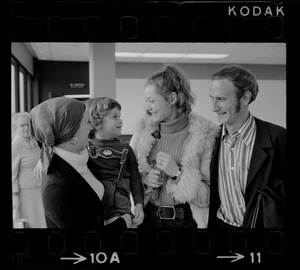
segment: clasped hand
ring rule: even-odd
[[[179,167],[176,162],[172,156],[164,152],[159,152],[156,156],[156,168],[151,169],[145,179],[144,183],[148,186],[153,188],[157,188],[161,186],[164,182],[162,179],[161,174],[164,173],[170,177],[176,176],[175,175],[177,171],[178,171]]]

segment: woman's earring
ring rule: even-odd
[[[70,142],[72,145],[76,145],[78,143],[78,139],[74,136],[71,140]]]

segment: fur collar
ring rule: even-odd
[[[215,140],[219,132],[220,127],[216,125],[209,120],[201,116],[192,113],[188,115],[189,127],[188,125],[189,135],[185,143],[184,150],[180,163],[183,169],[181,177],[179,181],[175,181],[167,180],[166,190],[171,193],[174,199],[181,203],[189,202],[192,211],[193,217],[197,224],[198,228],[207,228],[209,197],[209,188],[205,182],[208,182],[210,177],[210,165],[211,155],[215,144]],[[139,120],[135,134],[133,134],[130,144],[134,151],[138,160],[139,166],[142,176],[149,172],[151,168],[147,160],[147,158],[152,148],[156,142],[156,140],[151,134],[156,128],[152,123],[150,119],[145,119]]]
[[[193,158],[202,151],[205,145],[209,144],[213,141],[214,143],[215,136],[219,130],[219,127],[214,124],[209,120],[197,114],[192,113],[188,115],[187,114],[189,122],[189,136],[187,140],[185,150],[181,162],[181,166],[188,165],[189,161]],[[142,173],[146,173],[150,171],[151,167],[147,160],[150,152],[157,140],[150,134],[155,131],[157,127],[153,123],[150,118],[146,117],[139,121],[136,127],[136,133],[132,137],[130,144],[134,151],[137,157],[140,169]]]

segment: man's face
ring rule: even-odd
[[[241,113],[241,105],[240,100],[237,100],[236,95],[236,89],[232,82],[227,79],[222,79],[218,80],[212,80],[210,86],[210,92],[209,94],[212,100],[212,110],[217,113],[219,122],[222,124],[225,124],[229,126],[234,125],[238,122]]]

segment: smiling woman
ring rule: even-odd
[[[154,74],[147,80],[145,88],[145,110],[146,116],[137,123],[136,130],[132,137],[130,144],[133,148],[138,159],[140,171],[145,189],[145,227],[150,228],[206,228],[208,217],[209,191],[209,165],[212,151],[218,127],[208,120],[191,112],[194,101],[194,97],[191,91],[189,82],[178,68],[173,65],[166,65],[164,69]]]

